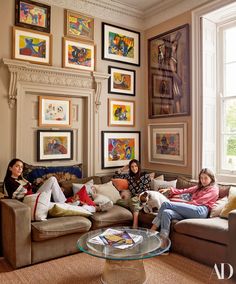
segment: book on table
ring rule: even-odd
[[[110,245],[114,247],[116,247],[122,245],[130,245],[134,244],[134,241],[127,231],[123,231],[113,230],[112,229],[106,232],[99,236],[105,245]]]

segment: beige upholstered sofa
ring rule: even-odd
[[[44,222],[31,222],[30,212],[30,208],[23,203],[15,200],[1,199],[2,231],[3,252],[4,256],[15,269],[24,266],[71,254],[77,252],[76,243],[79,237],[86,232],[97,228],[132,224],[132,215],[130,211],[117,205],[107,212],[98,212],[89,217],[75,216],[67,217],[51,218]],[[171,234],[172,250],[193,259],[211,266],[222,262],[231,264],[236,272],[236,209],[229,214],[229,220],[218,217],[203,219],[190,219],[177,222],[173,222]],[[145,227],[150,227],[154,215],[148,214],[141,212],[139,219],[139,225]],[[95,183],[105,183],[109,181],[111,177],[91,177],[86,179],[81,179],[80,182],[85,182],[90,179],[93,178]],[[178,178],[177,187],[184,187],[192,185],[190,184],[183,184],[181,178]],[[66,182],[62,185],[66,190],[70,190],[70,182]]]

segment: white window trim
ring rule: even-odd
[[[218,0],[203,6],[197,9],[192,12],[192,139],[193,143],[192,148],[192,175],[194,179],[197,179],[200,171],[202,167],[202,79],[201,72],[202,66],[201,59],[201,47],[202,43],[201,38],[201,27],[200,22],[202,17],[206,14],[225,6],[235,2],[234,0],[226,0],[224,1]],[[229,175],[221,178],[228,182],[235,182],[235,179],[231,180]]]

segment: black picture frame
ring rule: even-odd
[[[43,32],[50,33],[50,26],[51,10],[51,6],[46,5],[41,3],[29,0],[15,0],[15,25],[18,26],[30,29],[37,30]],[[30,7],[32,9],[35,7],[44,11],[45,15],[38,14],[29,11]],[[44,22],[44,26],[41,26],[39,21]],[[24,17],[23,19],[22,15],[23,13]],[[33,21],[30,24],[29,21]],[[40,15],[40,19],[39,20],[39,15]]]
[[[136,71],[134,70],[112,66],[108,66],[108,72],[110,76],[108,80],[108,93],[113,94],[125,95],[130,96],[135,96],[136,90]],[[128,82],[124,83],[124,78]],[[117,79],[115,79],[115,73],[117,73],[116,75]],[[118,82],[115,81],[117,80]]]
[[[102,147],[101,151],[102,155],[102,169],[113,168],[117,168],[122,167],[128,164],[131,159],[136,159],[140,161],[141,157],[141,131],[102,131],[101,134],[102,135],[101,139],[102,143],[101,142]],[[117,147],[117,149],[114,148]]]
[[[73,131],[71,130],[37,130],[37,161],[47,161],[68,160],[72,160],[73,158]]]
[[[140,32],[120,27],[106,23],[102,22],[102,59],[129,64],[133,65],[140,66]]]

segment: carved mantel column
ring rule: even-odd
[[[104,73],[96,72],[72,70],[64,68],[50,66],[46,66],[38,65],[27,62],[17,60],[7,59],[3,59],[3,63],[7,66],[10,73],[10,81],[8,97],[9,103],[9,107],[12,108],[14,107],[17,99],[17,87],[18,83],[26,82],[35,84],[55,86],[70,87],[83,90],[95,90],[95,101],[96,113],[100,104],[100,100],[102,85],[101,86],[102,81],[108,79],[109,75]],[[94,80],[96,84],[94,85]]]

